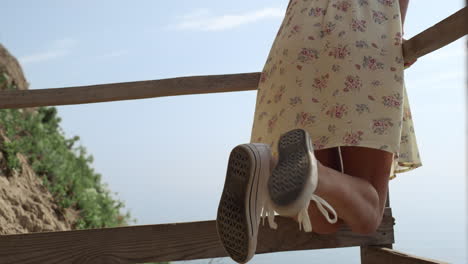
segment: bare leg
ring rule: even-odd
[[[309,205],[309,213],[314,231],[318,233],[334,233],[344,221],[354,232],[364,234],[373,233],[380,224],[387,195],[389,175],[393,157],[392,153],[370,148],[358,147],[341,147],[345,174],[340,172],[339,160],[335,159],[337,153],[336,149],[330,149],[317,151],[319,180],[317,189],[315,194],[319,195],[331,204],[336,211],[341,221],[335,224],[329,224],[318,210],[314,202]]]
[[[335,233],[340,227],[343,223],[343,219],[339,218],[336,224],[331,224],[324,218],[322,214],[318,209],[316,205],[312,202],[308,209],[308,213],[313,227],[313,231],[320,234],[328,234]],[[338,171],[342,171],[338,148],[334,147],[336,148],[331,148],[315,151],[315,155],[320,164],[327,167]],[[341,217],[339,213],[337,217]]]

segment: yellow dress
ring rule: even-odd
[[[413,169],[421,165],[409,103],[404,82],[401,27],[399,4],[397,0],[291,0],[289,4],[283,21],[272,46],[259,82],[251,141],[269,144],[272,148],[274,156],[277,156],[277,145],[280,135],[295,128],[303,128],[309,132],[316,150],[341,146],[360,146],[384,150],[395,154],[393,168],[389,178],[394,178],[395,174]]]

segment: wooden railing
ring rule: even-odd
[[[19,263],[23,264],[36,263],[133,263],[188,260],[223,257],[227,256],[218,238],[216,231],[215,221],[153,225],[87,230],[7,235],[0,237],[0,263]],[[286,218],[278,217],[277,222],[280,227],[276,230],[269,229],[267,222],[260,229],[257,250],[257,254],[266,253],[299,250],[348,247],[366,245],[385,245],[394,243],[393,232],[394,221],[390,208],[386,208],[382,224],[375,233],[367,236],[355,234],[348,227],[344,227],[335,235],[321,235],[299,231],[297,222]]]
[[[0,93],[0,109],[11,108],[18,108],[80,104],[150,98],[169,96],[241,91],[256,90],[259,82],[260,72],[254,73],[185,77],[157,80],[117,83],[63,88],[5,91]],[[438,49],[452,42],[468,33],[468,9],[465,7],[439,23],[417,35],[403,44],[403,52],[405,61],[411,61],[428,53]]]
[[[222,257],[227,256],[222,247],[217,236],[214,221],[139,226],[86,230],[8,235],[0,236],[0,263],[22,264],[43,263],[133,263],[186,260]],[[91,103],[181,95],[256,90],[261,73],[225,75],[188,77],[158,80],[50,89],[19,91],[0,91],[0,109]],[[388,202],[381,225],[376,232],[370,235],[359,235],[354,233],[347,227],[343,227],[334,235],[321,235],[300,232],[296,223],[286,218],[278,217],[279,230],[272,230],[266,227],[261,227],[257,254],[286,251],[361,246],[361,263],[445,263],[412,256],[391,249],[394,239],[393,226],[394,222]],[[468,30],[468,12],[466,7],[404,43],[403,48],[405,61],[410,61],[437,49],[467,34]]]

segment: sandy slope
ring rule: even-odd
[[[0,123],[0,234],[10,234],[32,232],[51,231],[66,230],[71,228],[72,224],[78,215],[71,210],[64,213],[60,212],[49,191],[43,186],[40,178],[35,175],[24,156],[18,155],[22,168],[21,172],[14,171],[10,172],[7,170],[6,163],[2,149],[3,142],[8,142],[9,140],[5,135]],[[0,73],[5,72],[12,78],[8,82],[14,82],[19,89],[27,89],[28,85],[21,68],[16,59],[0,44]]]

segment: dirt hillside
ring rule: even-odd
[[[18,157],[22,169],[20,173],[17,170],[9,171],[6,164],[4,143],[11,141],[6,136],[1,123],[0,124],[0,235],[5,234],[67,230],[71,228],[77,215],[72,211],[61,212],[58,207],[49,191],[44,187],[40,178],[36,176],[24,156],[18,153]],[[0,74],[8,75],[7,84],[14,83],[17,88],[23,90],[28,89],[28,85],[18,61],[0,44]],[[5,83],[0,86],[0,90],[4,90],[8,87]]]

